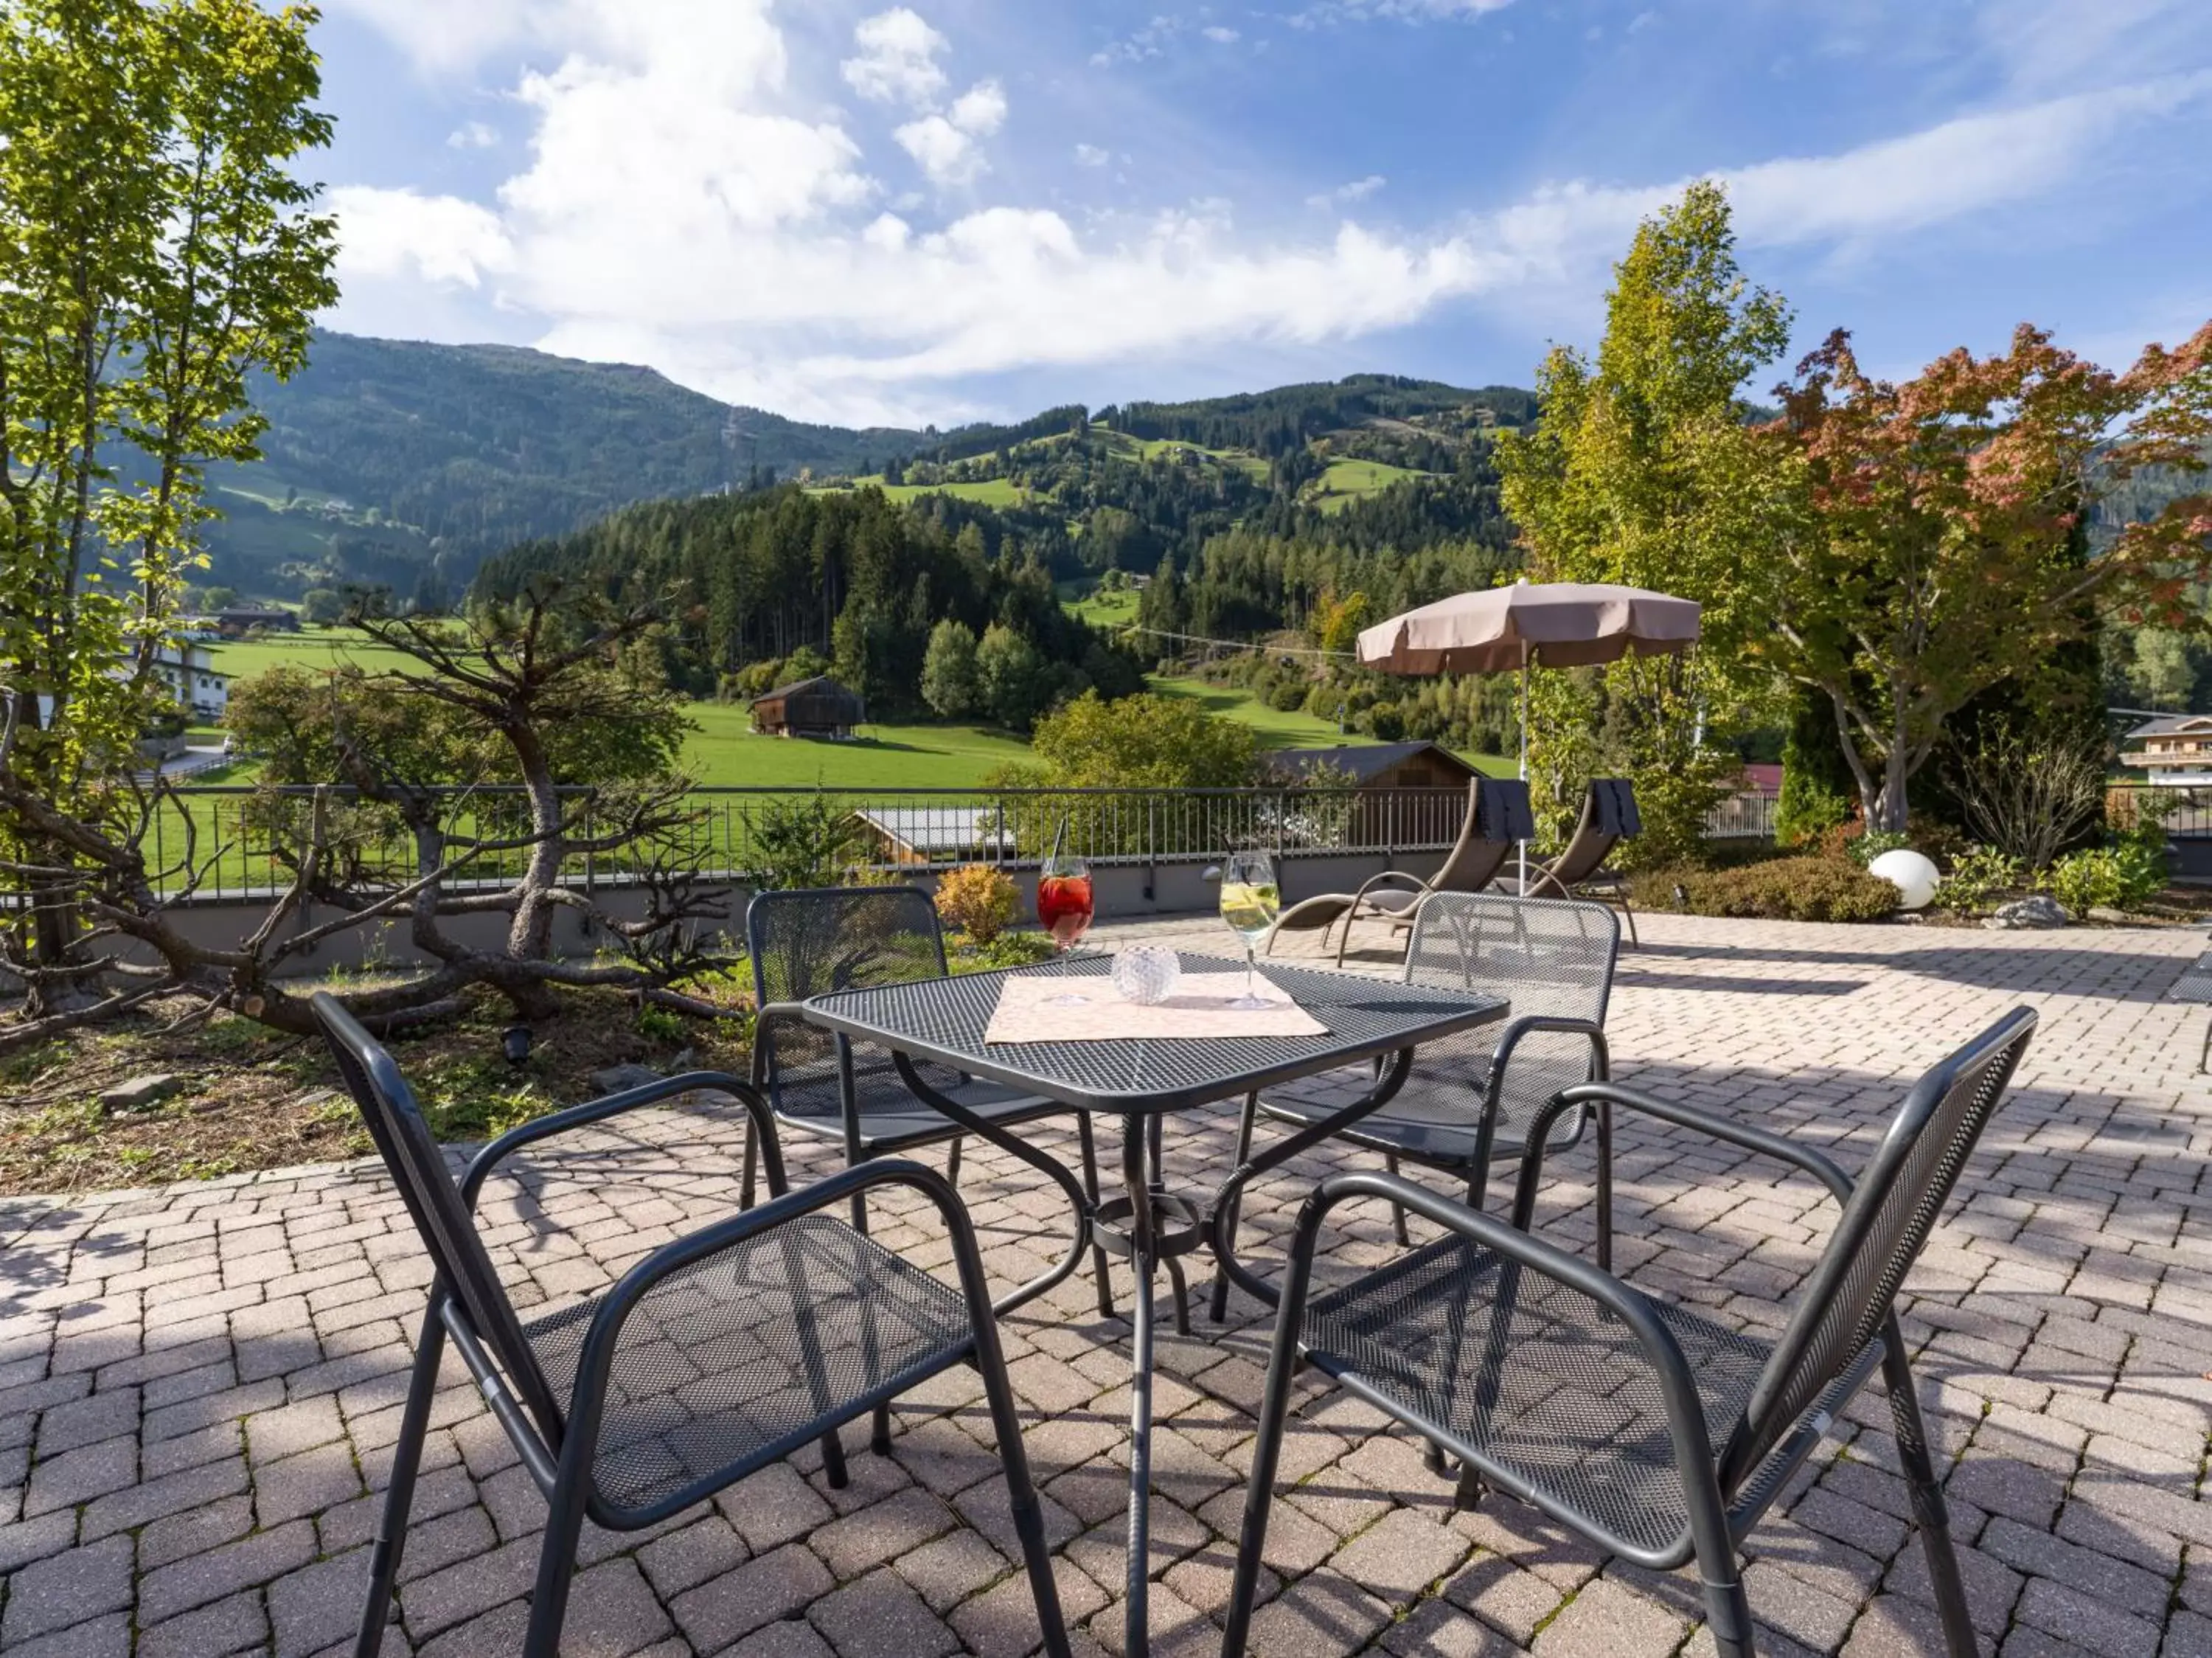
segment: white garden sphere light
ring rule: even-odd
[[[1934,863],[1920,852],[1899,848],[1878,856],[1868,866],[1869,873],[1890,882],[1899,889],[1900,907],[1909,911],[1923,908],[1932,900],[1940,881],[1940,875]]]

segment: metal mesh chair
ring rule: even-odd
[[[931,899],[919,889],[902,887],[818,889],[763,893],[751,900],[745,920],[758,1009],[753,1046],[752,1082],[766,1096],[780,1124],[794,1132],[842,1142],[848,1164],[949,1140],[947,1178],[957,1185],[963,1131],[911,1092],[897,1073],[890,1051],[823,1030],[806,1020],[799,1004],[817,995],[948,976],[941,924]],[[947,1067],[916,1061],[916,1072],[931,1086],[990,1123],[1011,1125],[1068,1112],[1061,1104],[969,1077]],[[1099,1197],[1094,1131],[1088,1113],[1076,1114],[1084,1186],[1094,1204]],[[1101,1316],[1113,1314],[1104,1252],[1092,1252]],[[744,1201],[751,1201],[751,1159],[748,1152]],[[866,1210],[855,1202],[854,1224],[865,1233]]]
[[[371,1563],[356,1658],[374,1658],[381,1646],[446,1341],[453,1344],[549,1504],[524,1651],[538,1658],[556,1653],[583,1518],[615,1531],[649,1527],[818,1439],[832,1484],[848,1481],[836,1429],[944,1370],[969,1362],[981,1372],[1045,1644],[1065,1655],[1066,1638],[975,1236],[957,1192],[935,1172],[902,1159],[850,1169],[788,1193],[773,1118],[757,1093],[739,1079],[712,1072],[673,1076],[528,1123],[483,1147],[457,1183],[392,1058],[327,994],[313,1003],[325,1037],[435,1267]],[[477,1233],[472,1213],[485,1178],[525,1146],[697,1089],[726,1093],[746,1108],[772,1200],[661,1246],[601,1294],[525,1320],[517,1314]],[[921,1192],[945,1218],[959,1283],[957,1289],[822,1212],[872,1187],[896,1185]]]
[[[1949,1652],[1967,1658],[1977,1650],[1936,1472],[1893,1303],[2032,1035],[2036,1015],[2025,1007],[2010,1012],[1919,1079],[1856,1186],[1826,1158],[1774,1135],[1600,1082],[1568,1089],[1538,1119],[1510,1225],[1388,1176],[1355,1173],[1324,1180],[1300,1211],[1285,1272],[1223,1654],[1243,1651],[1295,1368],[1303,1359],[1462,1460],[1463,1502],[1492,1488],[1525,1501],[1601,1547],[1653,1570],[1698,1562],[1717,1650],[1726,1658],[1749,1658],[1753,1629],[1735,1551],[1853,1395],[1880,1369]],[[1528,1234],[1549,1122],[1601,1100],[1792,1166],[1824,1181],[1843,1212],[1778,1342],[1771,1344],[1688,1308],[1668,1304]],[[1310,1301],[1311,1266],[1322,1221],[1339,1203],[1376,1197],[1412,1208],[1446,1230],[1445,1239]]]
[[[1425,899],[1414,925],[1404,972],[1406,981],[1444,989],[1475,991],[1510,997],[1511,1015],[1501,1029],[1477,1031],[1422,1046],[1397,1094],[1340,1137],[1383,1154],[1391,1174],[1409,1161],[1456,1175],[1467,1182],[1469,1203],[1481,1209],[1490,1167],[1522,1160],[1533,1120],[1560,1089],[1607,1075],[1607,1053],[1602,1032],[1618,951],[1620,926],[1613,912],[1599,904],[1440,893]],[[1239,1166],[1249,1157],[1255,1116],[1305,1127],[1341,1110],[1376,1085],[1375,1066],[1331,1070],[1247,1098],[1235,1158]],[[1610,1119],[1599,1106],[1599,1265],[1610,1265]],[[1553,1125],[1551,1149],[1563,1149],[1581,1139],[1588,1113],[1577,1112]],[[1217,1275],[1211,1310],[1218,1322],[1226,1312],[1227,1276]],[[1395,1214],[1398,1241],[1407,1242],[1403,1211]]]

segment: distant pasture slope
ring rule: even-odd
[[[683,764],[701,785],[847,789],[969,788],[1001,766],[1030,760],[1033,753],[1024,741],[1004,732],[969,723],[864,724],[853,742],[817,741],[760,736],[750,730],[749,710],[740,705],[700,702],[685,710],[696,727],[684,744]],[[406,666],[404,655],[342,629],[313,630],[263,639],[222,643],[215,647],[217,667],[235,681],[283,662],[325,669],[349,661],[374,671]],[[1147,683],[1158,693],[1199,702],[1211,713],[1252,725],[1263,748],[1368,745],[1375,740],[1355,733],[1340,735],[1334,722],[1298,711],[1276,711],[1242,689],[1153,675]],[[1510,775],[1511,762],[1492,757],[1470,757],[1470,762],[1495,775]],[[205,780],[232,783],[250,782],[252,767],[241,765]]]

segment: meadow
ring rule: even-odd
[[[1320,478],[1306,488],[1304,497],[1325,514],[1339,513],[1361,497],[1378,492],[1397,484],[1433,475],[1374,460],[1350,459],[1332,460]]]
[[[1006,732],[967,723],[866,724],[852,741],[820,741],[761,736],[750,731],[749,710],[742,705],[699,702],[685,710],[696,728],[686,738],[682,758],[687,770],[703,786],[848,789],[964,788],[978,786],[992,771],[1032,758],[1027,742]],[[1157,693],[1198,702],[1210,713],[1254,727],[1262,748],[1364,745],[1375,740],[1355,733],[1340,735],[1334,722],[1302,712],[1275,710],[1243,689],[1154,675],[1146,683]],[[331,629],[216,645],[217,667],[237,680],[285,661],[323,668],[347,661],[371,669],[404,667],[404,655],[344,630]],[[1133,592],[1093,594],[1076,605],[1079,613],[1107,624],[1133,620],[1137,595]],[[244,784],[252,781],[253,766],[245,762],[198,779],[207,783]],[[1510,763],[1491,757],[1470,757],[1474,764],[1503,776],[1510,774]]]

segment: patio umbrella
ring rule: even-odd
[[[1698,638],[1701,606],[1693,601],[1645,589],[1601,583],[1530,583],[1524,578],[1510,586],[1462,594],[1415,609],[1362,631],[1358,640],[1362,665],[1408,676],[1521,672],[1520,777],[1527,779],[1529,669],[1536,666],[1560,667],[1601,664],[1631,655],[1680,654]],[[1525,843],[1520,857],[1525,885]]]

